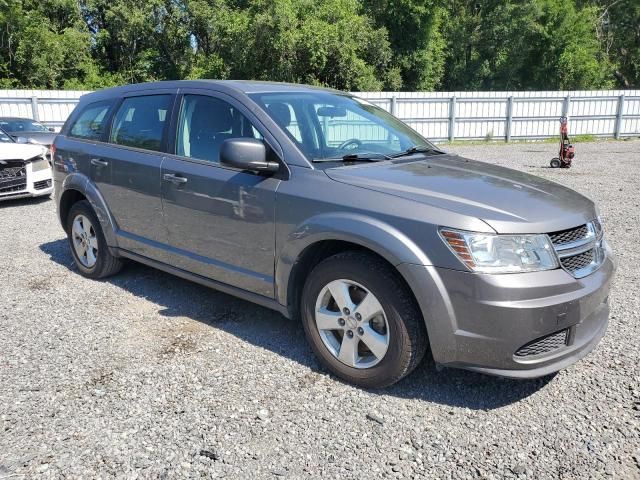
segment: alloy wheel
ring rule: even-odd
[[[73,219],[72,230],[72,236],[73,246],[77,257],[83,266],[87,268],[91,268],[97,263],[98,247],[98,242],[95,230],[90,220],[85,215],[78,215]]]
[[[361,369],[371,368],[379,363],[384,357],[389,346],[390,336],[386,315],[381,304],[372,292],[360,284],[351,280],[341,279],[330,282],[322,289],[317,298],[315,309],[315,321],[322,341],[331,354],[341,362],[350,367]]]

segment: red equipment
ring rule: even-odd
[[[567,117],[560,117],[560,134],[561,138],[560,143],[559,157],[553,158],[550,163],[551,168],[570,168],[573,159],[575,155],[575,151],[574,147],[570,142],[568,134],[568,122]]]

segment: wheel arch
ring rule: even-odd
[[[430,259],[410,239],[393,227],[378,220],[358,215],[341,214],[331,215],[324,214],[313,218],[291,232],[276,262],[276,295],[280,305],[285,305],[290,317],[297,318],[299,311],[299,304],[303,285],[307,276],[318,263],[331,256],[344,251],[357,250],[372,254],[384,261],[396,272],[418,304],[415,292],[408,280],[396,266],[405,263],[411,263],[423,265],[431,265]]]
[[[67,217],[72,205],[79,201],[84,200],[88,201],[96,214],[102,228],[107,244],[111,247],[117,246],[116,233],[116,224],[110,212],[102,195],[96,186],[86,175],[79,173],[74,173],[65,177],[62,187],[62,191],[58,201],[58,214],[61,223],[66,232],[67,226]]]
[[[86,200],[86,196],[80,191],[73,188],[69,188],[62,193],[59,200],[58,205],[58,211],[59,219],[66,232],[67,228],[67,219],[70,211],[73,205],[78,202],[82,200]]]

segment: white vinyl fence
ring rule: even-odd
[[[557,136],[559,128],[558,120],[560,116],[568,116],[570,123],[570,135],[589,135],[618,138],[640,136],[640,90],[611,90],[605,91],[519,92],[360,92],[355,94],[389,111],[428,138],[437,141],[485,139],[503,140],[522,139],[540,139]],[[75,91],[0,90],[0,116],[16,116],[33,118],[59,130],[81,95],[89,92]]]

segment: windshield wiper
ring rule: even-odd
[[[411,155],[417,153],[433,153],[440,154],[444,152],[432,147],[422,146],[414,146],[409,148],[402,152],[392,155],[391,158],[396,158],[404,156]]]
[[[369,161],[374,162],[391,159],[392,157],[384,154],[378,153],[363,153],[361,154],[348,154],[341,157],[336,157],[320,158],[312,160],[315,163],[329,162],[352,161]]]

